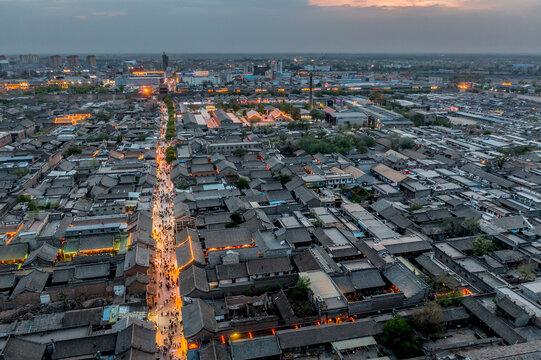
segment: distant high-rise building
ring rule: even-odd
[[[168,61],[169,57],[164,53],[166,52],[163,52],[162,57],[162,63],[163,71],[166,71],[168,66]]]
[[[68,67],[73,68],[78,67],[79,65],[79,58],[77,55],[67,56],[67,63]]]
[[[88,55],[86,58],[86,62],[88,67],[96,67],[96,56],[94,55]]]
[[[62,57],[59,55],[55,55],[50,57],[50,66],[54,68],[57,68],[62,66]]]
[[[0,71],[7,71],[9,68],[9,61],[7,57],[2,55],[1,57],[0,55]]]
[[[27,54],[22,56],[22,62],[26,64],[35,64],[39,62],[39,56],[34,54]]]

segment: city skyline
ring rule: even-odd
[[[160,53],[164,50],[169,53],[189,54],[198,53],[388,53],[510,53],[541,54],[541,45],[536,37],[541,29],[541,4],[534,0],[523,0],[516,7],[516,1],[502,0],[498,1],[426,0],[417,1],[393,0],[376,1],[370,0],[276,0],[269,3],[261,0],[243,0],[163,1],[158,5],[136,0],[117,2],[106,0],[75,2],[67,0],[54,0],[46,2],[2,0],[0,4],[0,19],[6,29],[18,29],[0,34],[3,54],[32,53],[44,54],[59,53]],[[23,28],[20,24],[32,24]]]

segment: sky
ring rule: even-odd
[[[541,0],[0,0],[0,54],[52,54],[157,53],[164,51],[173,54],[208,53],[512,53],[541,54]]]

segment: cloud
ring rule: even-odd
[[[87,16],[83,15],[77,15],[79,16],[74,16],[74,18],[78,19],[83,21],[87,19]]]
[[[126,14],[125,12],[119,11],[109,11],[105,12],[96,12],[92,14],[93,16],[106,17],[112,17],[125,16]]]
[[[466,8],[470,9],[475,8],[484,7],[489,4],[484,0],[480,1],[450,0],[308,0],[308,4],[320,7],[339,7],[344,6],[365,8],[369,7],[386,8],[412,8],[433,7],[454,8],[461,9]]]

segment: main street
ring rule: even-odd
[[[166,360],[173,359],[184,359],[186,355],[186,344],[182,334],[181,317],[181,301],[178,289],[178,273],[176,264],[175,241],[175,221],[172,201],[174,192],[173,185],[170,178],[170,166],[165,160],[165,151],[168,145],[165,139],[165,132],[167,120],[167,110],[162,107],[160,134],[158,141],[156,163],[157,161],[157,183],[155,189],[153,211],[153,220],[154,224],[153,235],[156,240],[156,256],[151,270],[150,281],[152,285],[156,287],[156,298],[154,303],[150,304],[149,319],[155,323],[157,328],[156,342],[157,346],[156,359]]]

